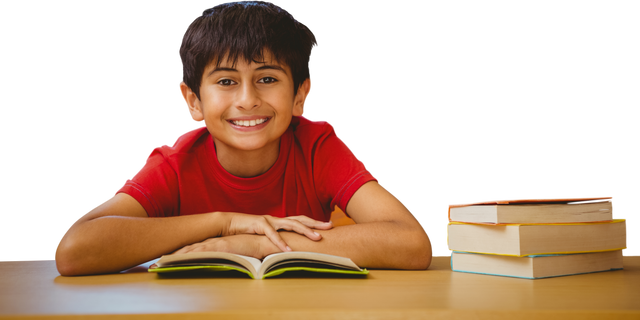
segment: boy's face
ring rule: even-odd
[[[196,121],[205,120],[205,124],[215,140],[217,148],[226,147],[237,150],[250,151],[278,147],[279,139],[289,126],[292,116],[302,116],[304,102],[310,86],[309,79],[300,87],[296,95],[293,94],[293,82],[291,72],[288,66],[280,64],[272,59],[269,52],[264,53],[264,62],[258,63],[254,62],[248,63],[243,59],[238,59],[235,66],[224,58],[218,67],[213,62],[205,68],[200,89],[200,99],[183,83],[181,88],[190,108],[191,115]]]

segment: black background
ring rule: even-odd
[[[361,6],[328,5],[318,9],[303,2],[280,1],[313,26],[323,46],[315,53],[313,67],[315,86],[308,107],[309,117],[330,119],[368,165],[417,212],[434,237],[437,252],[443,252],[444,205],[448,201],[509,196],[615,193],[617,214],[629,216],[633,227],[637,175],[635,150],[638,136],[634,112],[638,99],[627,100],[632,84],[624,80],[630,69],[629,42],[624,34],[626,20],[612,18],[612,13],[591,8],[564,10],[531,7],[528,14],[514,8],[512,15],[491,15],[491,8],[419,8],[387,4],[368,11]],[[139,166],[150,146],[172,140],[178,133],[192,126],[175,89],[180,73],[175,51],[182,28],[207,2],[166,6],[115,7],[92,5],[73,15],[70,7],[39,7],[36,13],[26,11],[9,36],[7,48],[13,58],[5,63],[13,81],[6,92],[12,101],[5,106],[6,183],[1,258],[49,257],[59,234],[71,219],[107,196]],[[632,236],[630,253],[636,250]]]

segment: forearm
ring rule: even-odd
[[[319,230],[323,237],[321,241],[311,241],[291,232],[280,232],[283,238],[294,251],[307,251],[324,253],[342,256],[350,258],[359,266],[373,268],[408,269],[426,269],[430,264],[432,255],[430,242],[426,234],[419,224],[393,221],[382,221],[343,226],[324,231]]]
[[[150,218],[115,216],[105,216],[86,221],[79,221],[71,227],[61,242],[56,253],[56,261],[60,272],[64,275],[78,275],[117,272],[172,252],[186,245],[201,241],[205,239],[218,236],[221,232],[219,225],[215,220],[220,218],[219,213],[211,213],[187,216],[163,218]]]

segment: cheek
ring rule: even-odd
[[[229,104],[229,100],[225,96],[224,94],[218,94],[212,95],[203,96],[203,104],[204,108],[203,108],[206,118],[217,118],[223,115],[228,109]]]
[[[266,98],[266,96],[264,100],[281,111],[282,112],[290,112],[291,108],[294,103],[294,98],[291,92],[278,92],[277,94],[273,94]]]

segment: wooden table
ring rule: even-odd
[[[448,257],[436,257],[429,271],[372,270],[367,278],[298,278],[293,276],[263,280],[253,280],[243,277],[224,277],[160,278],[140,267],[123,274],[77,277],[63,277],[58,274],[53,261],[0,262],[0,318],[66,318],[72,316],[87,318],[168,319],[180,314],[180,319],[200,319],[217,317],[224,319],[331,319],[339,318],[396,319],[430,318],[439,319],[640,319],[640,257],[623,257],[625,270],[554,278],[531,280],[451,272]]]

